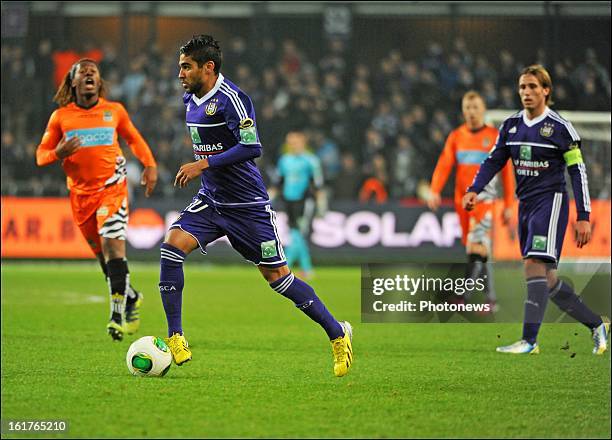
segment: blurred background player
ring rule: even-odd
[[[218,42],[210,35],[198,35],[181,47],[179,61],[179,78],[185,91],[183,101],[186,108],[186,124],[191,136],[195,161],[181,166],[175,178],[175,184],[182,188],[191,180],[201,176],[201,186],[192,203],[183,210],[180,216],[171,226],[161,246],[161,267],[159,288],[168,324],[168,341],[175,363],[179,365],[190,360],[192,356],[182,330],[182,292],[184,285],[183,263],[187,255],[198,248],[205,254],[207,244],[226,235],[232,245],[246,260],[255,264],[272,289],[294,302],[299,309],[323,328],[330,340],[334,359],[333,373],[338,377],[347,374],[353,360],[352,345],[352,328],[348,322],[338,322],[327,309],[311,287],[293,274],[288,268],[276,225],[276,214],[272,208],[261,174],[254,160],[261,155],[262,149],[257,130],[254,107],[249,96],[221,74],[222,54]]]
[[[325,212],[326,198],[323,189],[323,177],[319,158],[307,150],[307,137],[302,131],[291,131],[286,135],[285,146],[286,152],[281,155],[277,166],[278,186],[285,205],[290,231],[290,244],[285,246],[287,263],[289,267],[293,267],[295,262],[299,262],[302,278],[308,279],[312,277],[313,271],[309,248],[309,235],[312,219],[316,208],[321,215]],[[270,192],[272,199],[277,192],[278,188],[272,188]]]
[[[462,111],[465,122],[449,134],[432,176],[428,204],[429,208],[436,212],[442,200],[440,194],[452,170],[456,165],[456,172],[454,198],[455,209],[459,217],[462,230],[462,241],[469,259],[465,277],[474,278],[484,277],[486,281],[486,295],[492,311],[497,311],[496,298],[493,279],[492,265],[489,259],[492,254],[491,229],[493,218],[493,203],[497,195],[494,178],[478,196],[479,203],[474,210],[467,212],[462,205],[462,198],[477,173],[481,163],[486,159],[498,135],[498,131],[495,127],[485,124],[486,105],[481,95],[475,91],[469,91],[462,98]],[[514,197],[514,179],[510,162],[501,170],[504,196],[503,224],[508,225],[512,214],[511,207]]]
[[[132,123],[124,107],[119,103],[105,100],[106,88],[96,63],[90,59],[80,59],[66,74],[54,98],[59,108],[52,113],[41,142],[36,151],[37,165],[44,166],[60,160],[67,177],[67,182],[74,219],[99,262],[109,285],[111,314],[106,330],[114,340],[122,340],[124,332],[133,333],[139,329],[139,311],[142,295],[130,286],[125,242],[128,222],[128,198],[126,162],[118,142],[118,135],[125,139],[135,155],[145,167],[141,179],[147,197],[153,192],[157,179],[156,162],[147,144]]]
[[[507,118],[502,124],[496,145],[482,165],[463,200],[464,207],[469,211],[473,210],[478,200],[477,196],[511,157],[514,164],[519,202],[519,238],[524,264],[527,289],[522,339],[514,344],[497,348],[498,352],[519,354],[528,353],[539,354],[537,338],[549,297],[562,310],[586,326],[591,330],[594,343],[593,354],[601,354],[606,351],[609,325],[587,307],[576,294],[571,285],[557,278],[557,270],[569,216],[569,201],[566,189],[565,172],[566,167],[571,178],[577,214],[577,220],[574,227],[577,246],[582,249],[591,239],[591,227],[589,221],[591,207],[586,170],[582,157],[580,137],[570,122],[548,107],[552,102],[552,80],[546,69],[540,65],[532,65],[522,70],[518,84],[523,110]]]

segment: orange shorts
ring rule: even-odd
[[[128,199],[127,182],[113,185],[97,193],[83,195],[71,194],[70,198],[74,220],[95,255],[101,252],[101,237],[125,240],[127,231],[128,215]]]
[[[464,209],[461,203],[455,203],[455,208],[460,221],[462,232],[462,242],[465,246],[468,241],[475,243],[487,243],[490,239],[490,234],[493,218],[493,203],[482,202],[478,202],[473,210],[469,212]]]

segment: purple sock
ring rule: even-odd
[[[321,325],[326,332],[330,340],[332,340],[344,335],[344,331],[342,327],[336,319],[331,314],[315,293],[312,287],[295,277],[293,273],[290,274],[270,284],[273,289],[282,295],[293,301],[298,308],[314,321]]]
[[[558,307],[569,315],[589,328],[593,329],[601,325],[602,321],[601,317],[597,315],[589,309],[575,293],[572,287],[560,279],[557,284],[550,292],[550,298]]]
[[[183,264],[186,254],[180,250],[166,243],[162,243],[161,247],[160,274],[160,279],[159,288],[163,305],[167,319],[168,327],[168,337],[176,333],[183,334],[181,318],[182,308],[182,293],[184,285],[184,281]]]
[[[523,339],[532,344],[536,342],[539,329],[543,320],[548,298],[548,289],[546,277],[534,277],[527,279],[527,287],[528,297],[525,303],[525,312],[523,328]]]

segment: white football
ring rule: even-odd
[[[172,361],[172,356],[169,348],[162,338],[151,336],[145,336],[132,343],[127,353],[126,360],[129,371],[134,375],[139,376],[150,376],[154,377],[163,376],[167,373],[170,368]]]

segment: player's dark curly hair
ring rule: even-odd
[[[83,58],[73,64],[73,65],[63,78],[61,83],[53,99],[60,107],[62,107],[76,101],[76,94],[75,87],[72,87],[72,81],[80,64],[83,62],[88,62],[97,65],[95,61],[89,58]],[[107,83],[100,77],[100,88],[97,96],[104,98],[108,91]]]
[[[190,57],[197,62],[198,66],[202,67],[205,62],[214,61],[214,72],[218,75],[222,64],[222,53],[218,42],[211,35],[194,35],[193,38],[180,48],[180,53]]]

